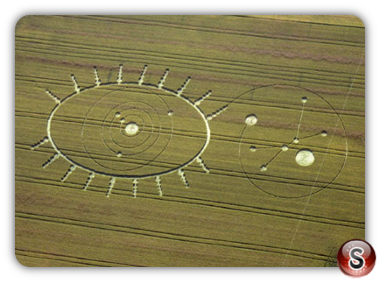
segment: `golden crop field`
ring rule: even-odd
[[[25,266],[292,266],[314,267],[334,266],[337,250],[347,239],[365,239],[365,30],[361,20],[353,16],[25,16],[17,23],[15,35],[15,250],[18,261]]]

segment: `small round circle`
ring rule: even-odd
[[[302,97],[302,103],[304,103],[304,105],[307,101],[307,97]]]
[[[256,146],[251,146],[250,149],[251,152],[255,152],[257,150]]]
[[[315,160],[315,159],[314,155],[312,151],[308,149],[302,149],[297,152],[295,159],[298,165],[299,164],[301,166],[309,166],[313,164]]]
[[[120,112],[116,112],[115,115],[116,118],[120,117]]]
[[[282,151],[287,151],[289,149],[288,145],[285,144],[281,147]]]
[[[258,119],[256,115],[252,114],[248,115],[245,119],[245,123],[249,126],[255,125],[257,123]]]
[[[323,137],[326,137],[328,135],[327,131],[323,130],[321,133],[322,138]]]
[[[135,122],[132,122],[128,123],[125,127],[125,131],[128,136],[132,136],[136,135],[139,129],[139,127]]]
[[[125,121],[125,118],[121,118],[120,121],[122,123],[126,122]]]
[[[175,113],[171,110],[170,110],[166,113],[170,116],[171,116]]]
[[[267,171],[267,166],[266,165],[262,165],[260,168],[260,170],[264,172],[265,171]]]
[[[295,137],[294,136],[293,143],[298,144],[299,142],[299,138]]]
[[[374,250],[372,246],[365,241],[359,239],[355,239],[346,242],[342,245],[338,252],[337,257],[337,263],[341,271],[345,274],[349,276],[355,277],[359,277],[364,276],[370,273],[374,267],[376,259],[376,255]]]
[[[122,157],[122,152],[119,151],[117,154],[117,157],[120,157],[118,158]]]

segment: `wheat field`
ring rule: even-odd
[[[67,267],[100,266],[179,266],[292,266],[313,267],[334,266],[337,250],[347,239],[365,239],[365,31],[361,20],[353,16],[25,16],[17,22],[15,33],[15,250],[18,261],[24,266]]]

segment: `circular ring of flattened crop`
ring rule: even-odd
[[[338,178],[344,167],[347,159],[348,149],[345,125],[340,116],[331,104],[320,95],[310,90],[298,87],[285,85],[271,85],[256,88],[239,96],[234,102],[241,107],[243,129],[241,133],[239,147],[239,161],[244,174],[251,184],[269,195],[282,198],[300,198],[313,195],[321,191],[330,185]]]

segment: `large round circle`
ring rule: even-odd
[[[315,159],[314,155],[312,151],[308,149],[302,149],[298,151],[296,155],[295,160],[300,166],[309,166],[313,164],[315,160]]]

